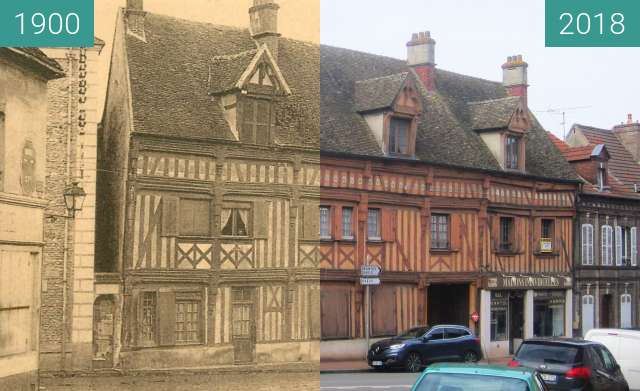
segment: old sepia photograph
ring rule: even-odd
[[[320,294],[318,260],[319,144],[319,8],[316,0],[204,0],[184,2],[169,0],[95,1],[95,38],[91,48],[0,48],[0,390],[286,390],[319,388]]]

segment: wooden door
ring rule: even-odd
[[[114,331],[114,310],[115,304],[112,296],[99,296],[94,305],[94,349],[93,368],[111,368],[113,365],[113,347],[114,343],[113,339]]]
[[[397,312],[396,291],[394,285],[379,285],[372,288],[371,301],[371,336],[376,337],[397,335],[402,330],[397,330]]]
[[[320,297],[321,323],[321,335],[322,339],[330,339],[349,338],[351,334],[350,332],[351,322],[351,294],[349,286],[329,285],[322,284]]]
[[[234,348],[234,359],[235,363],[250,363],[254,361],[255,357],[256,331],[255,324],[254,301],[254,288],[244,288],[233,288],[232,293],[233,302],[232,317],[232,340]]]

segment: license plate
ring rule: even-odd
[[[381,366],[383,365],[382,361],[372,361],[372,366]]]
[[[555,375],[545,374],[541,374],[541,378],[545,381],[550,382],[556,382],[557,380],[557,376]]]

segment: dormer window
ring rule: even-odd
[[[520,168],[520,138],[509,134],[506,138],[505,163],[505,167],[508,169],[512,169],[516,170]]]
[[[271,100],[248,97],[242,100],[242,125],[240,135],[240,141],[248,143],[263,145],[269,145],[271,141]]]
[[[411,126],[411,120],[403,118],[392,117],[390,121],[389,132],[389,154],[404,155],[409,155],[409,134]]]
[[[607,185],[607,176],[606,165],[604,162],[600,162],[599,164],[598,162],[597,179],[597,184],[600,191],[602,191],[606,189]]]

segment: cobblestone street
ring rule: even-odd
[[[41,390],[52,391],[185,391],[221,391],[244,390],[259,391],[276,390],[283,391],[316,390],[320,389],[320,377],[318,371],[313,372],[277,373],[209,374],[170,375],[158,375],[152,374],[132,376],[75,377],[65,378],[42,378],[41,383]]]

